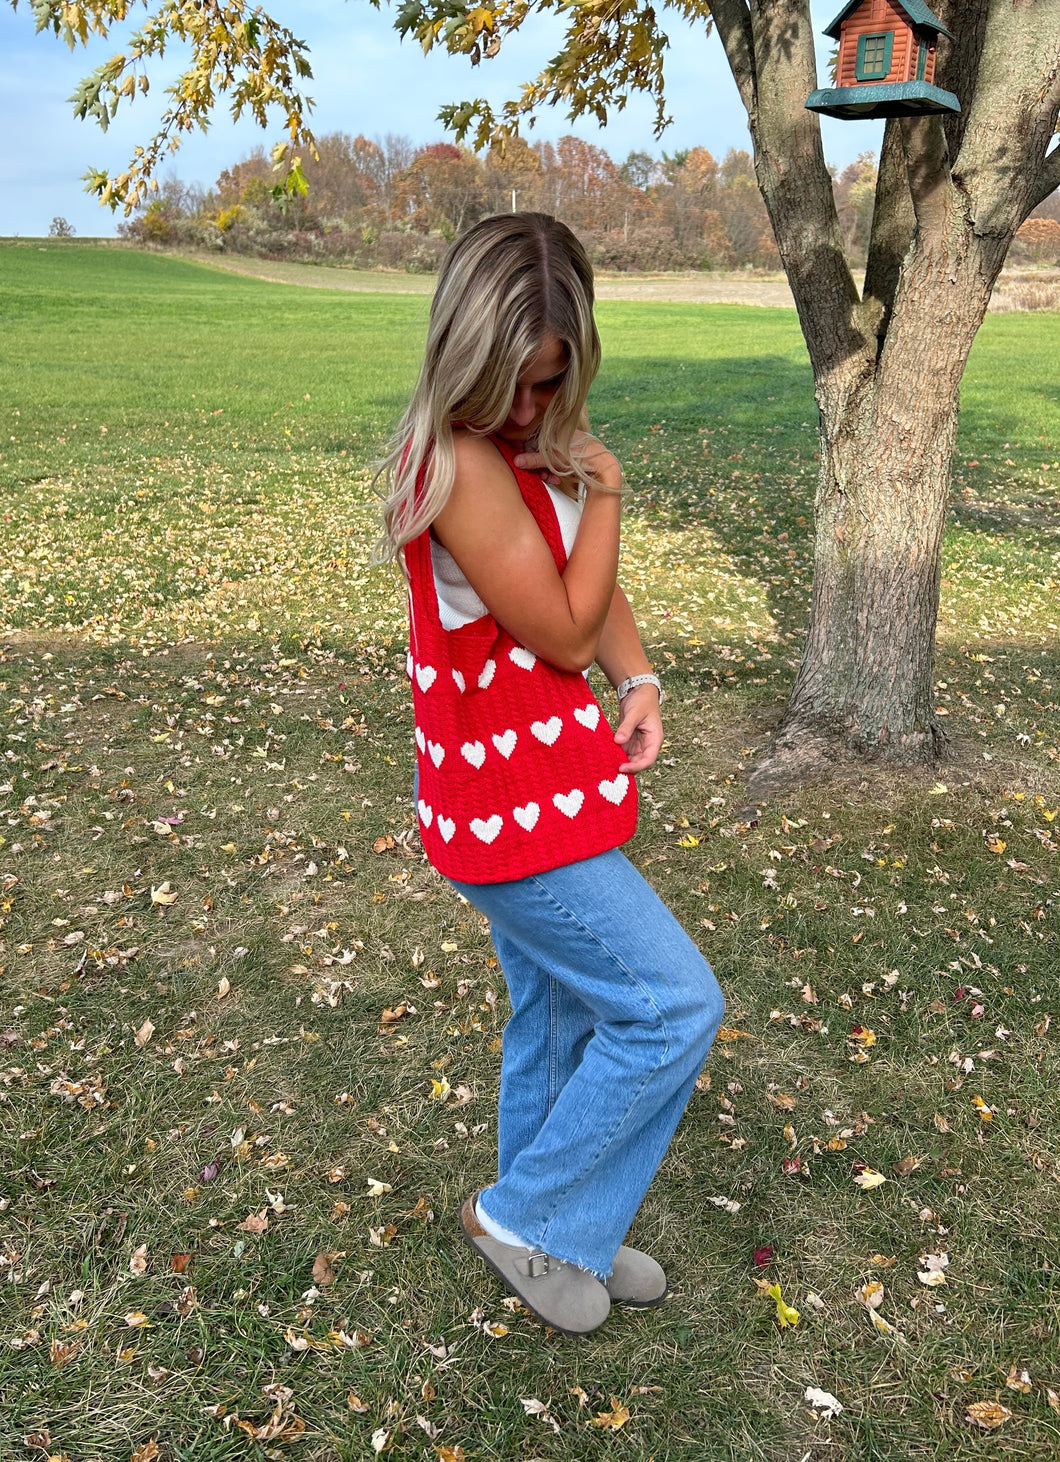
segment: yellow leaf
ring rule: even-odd
[[[1006,849],[1008,843],[996,836],[992,836],[987,842],[987,846],[990,851],[996,854],[1002,854]]]
[[[445,1101],[450,1093],[450,1084],[447,1078],[443,1077],[440,1080],[436,1079],[432,1079],[432,1089],[430,1099],[435,1100]]]
[[[602,1429],[619,1429],[630,1420],[631,1413],[613,1394],[610,1399],[612,1411],[599,1413],[589,1421],[588,1425]]]
[[[855,1174],[853,1180],[858,1186],[867,1191],[877,1188],[884,1184],[887,1180],[885,1175],[866,1166],[862,1171]]]
[[[877,1310],[870,1309],[868,1313],[874,1327],[880,1334],[899,1339],[903,1338],[900,1333],[881,1316]]]
[[[392,1185],[380,1180],[370,1177],[366,1179],[368,1186],[368,1191],[367,1196],[375,1198],[383,1195],[392,1191]]]
[[[976,1094],[972,1099],[972,1105],[977,1112],[981,1121],[986,1122],[992,1121],[994,1115],[994,1111],[984,1100],[980,1095]]]
[[[169,906],[175,903],[178,896],[177,892],[173,891],[169,882],[165,881],[157,887],[151,887],[151,900],[153,905]]]
[[[125,1314],[124,1318],[126,1325],[132,1328],[153,1328],[146,1315],[141,1311],[132,1311]]]
[[[794,1327],[799,1323],[800,1312],[787,1304],[783,1299],[780,1284],[756,1279],[755,1283],[760,1293],[774,1300],[776,1307],[776,1317],[781,1328]]]

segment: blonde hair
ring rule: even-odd
[[[518,376],[551,335],[564,345],[569,362],[561,383],[546,409],[535,446],[553,473],[593,480],[590,473],[571,459],[571,442],[600,362],[600,343],[593,316],[594,291],[592,269],[582,245],[566,225],[543,213],[526,212],[492,216],[475,224],[453,245],[443,262],[431,308],[425,356],[415,390],[377,475],[389,489],[383,507],[384,530],[377,555],[381,561],[398,557],[404,545],[426,529],[445,505],[455,481],[454,422],[481,436],[500,429],[511,409]]]

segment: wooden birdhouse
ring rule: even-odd
[[[834,87],[815,90],[805,104],[808,109],[845,119],[915,116],[926,113],[959,113],[961,109],[957,96],[934,85],[938,35],[953,36],[923,0],[851,0],[824,32],[838,42],[838,57]]]

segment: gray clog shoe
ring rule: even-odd
[[[465,1200],[460,1211],[460,1226],[465,1239],[503,1283],[535,1316],[551,1327],[570,1335],[583,1335],[595,1330],[606,1320],[611,1307],[611,1297],[607,1288],[589,1272],[535,1249],[503,1244],[485,1232],[475,1212],[475,1195]]]

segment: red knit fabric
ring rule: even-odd
[[[440,621],[428,529],[404,547],[409,580],[410,636],[409,674],[412,683],[419,781],[418,812],[421,837],[430,862],[444,875],[469,884],[515,880],[590,857],[625,843],[636,829],[637,795],[633,777],[618,771],[626,758],[583,674],[559,670],[521,645],[488,614],[455,630],[445,630]],[[513,466],[514,447],[493,438],[512,470],[523,498],[543,534],[561,574],[567,563],[555,507],[540,477]]]

